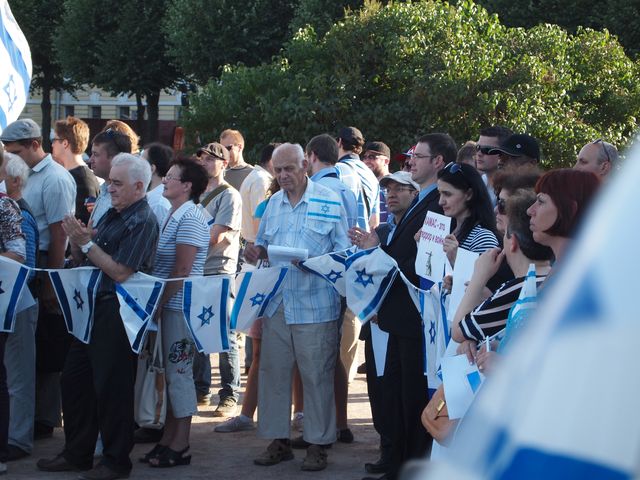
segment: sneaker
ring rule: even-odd
[[[302,412],[295,412],[291,424],[292,429],[299,431],[299,432],[303,432],[304,413]]]
[[[253,420],[243,415],[239,415],[231,418],[218,425],[214,429],[214,431],[220,433],[227,433],[241,431],[246,431],[255,429],[255,426]]]
[[[327,455],[326,451],[324,447],[320,445],[310,445],[307,450],[307,454],[303,461],[301,468],[304,471],[319,471],[324,470],[327,466]]]
[[[231,417],[235,415],[237,408],[237,401],[232,397],[224,397],[226,398],[221,398],[216,409],[213,413],[213,417]]]
[[[312,444],[304,440],[303,436],[302,435],[291,439],[290,444],[292,449],[308,449]],[[322,447],[326,449],[330,449],[332,446],[332,444],[327,444],[325,445],[321,445]]]
[[[207,394],[197,393],[197,405],[200,406],[209,406],[210,404],[211,396],[208,392]]]
[[[262,466],[272,466],[284,461],[293,460],[294,455],[287,441],[277,439],[272,441],[264,452],[254,459],[254,464]]]

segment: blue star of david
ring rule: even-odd
[[[1,287],[2,285],[2,281],[0,279],[0,294],[6,293],[5,292]]]
[[[79,310],[83,310],[84,301],[80,292],[76,289],[74,289],[74,294],[73,299],[76,303],[76,308]]]
[[[250,299],[252,303],[251,307],[256,306],[257,306],[261,305],[264,301],[266,297],[264,294],[258,293],[253,297],[251,298]]]
[[[337,279],[342,278],[342,272],[331,270],[332,271],[328,274],[327,275],[327,279],[331,281],[332,283],[336,283]]]
[[[433,344],[435,343],[435,337],[436,333],[435,328],[435,322],[431,321],[430,324],[430,328],[428,332],[429,332],[430,338],[430,343]]]
[[[368,284],[369,284],[373,285],[374,283],[372,279],[373,275],[369,274],[367,274],[365,269],[360,270],[356,270],[357,278],[354,283],[359,283],[363,285],[366,288]],[[367,278],[365,280],[365,277],[369,277]]]
[[[329,211],[330,210],[328,206],[326,205],[322,205],[321,208],[322,213],[327,214]]]
[[[10,75],[9,79],[7,83],[3,88],[6,94],[9,101],[9,110],[12,110],[15,103],[18,97],[16,92],[16,88],[15,83],[13,79],[13,75]]]
[[[214,314],[212,311],[212,305],[211,305],[207,307],[202,306],[202,313],[196,317],[202,321],[201,326],[208,325],[210,325],[211,318],[213,318]]]

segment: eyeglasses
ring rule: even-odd
[[[58,137],[54,137],[52,140],[52,144],[53,143],[57,141],[58,142],[62,142],[64,139]]]
[[[503,199],[498,199],[497,202],[496,206],[498,214],[502,215],[506,215],[506,201]]]
[[[609,155],[605,146],[605,141],[604,143],[603,139],[598,139],[594,141],[593,140],[592,144],[600,144],[602,148],[608,162],[611,163],[611,160]]]
[[[372,160],[377,158],[378,156],[382,156],[382,154],[374,153],[372,154],[367,154],[363,155],[362,159],[372,159]]]
[[[482,145],[477,144],[479,145],[476,145],[476,151],[480,152],[485,155],[492,155],[489,153],[491,150],[495,150],[496,147],[492,146]]]
[[[175,180],[182,183],[183,182],[180,177],[173,176],[169,174],[164,177],[165,181]]]
[[[412,159],[416,159],[420,160],[421,159],[434,158],[438,156],[439,155],[424,155],[413,153],[412,153],[410,157]]]
[[[403,191],[415,191],[415,189],[411,187],[407,186],[389,186],[383,189],[387,194],[397,194]]]

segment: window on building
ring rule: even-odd
[[[73,105],[66,105],[68,106],[64,106],[64,116],[66,117],[75,115],[75,109]]]
[[[126,120],[130,119],[130,107],[128,106],[122,106],[118,107],[118,118],[122,120]]]
[[[91,118],[101,118],[102,114],[101,110],[101,106],[92,106],[91,109]]]

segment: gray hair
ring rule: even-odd
[[[142,182],[145,190],[147,189],[151,181],[152,174],[149,162],[138,156],[127,153],[119,153],[112,159],[111,166],[112,168],[116,166],[126,166],[128,169],[128,173],[130,177],[131,183]]]
[[[601,164],[608,160],[611,164],[611,168],[616,168],[618,163],[619,155],[617,148],[613,144],[606,142],[603,140],[597,140],[591,143],[595,145],[600,144],[601,146],[598,153],[598,163]]]
[[[305,158],[304,150],[300,144],[284,143],[274,149],[272,156],[272,159],[278,156],[295,157],[298,161],[298,166],[302,169]]]
[[[18,178],[21,180],[20,185],[20,189],[24,188],[26,184],[30,174],[30,169],[23,159],[17,155],[5,151],[4,156],[6,164],[5,166],[6,176],[14,178]]]

